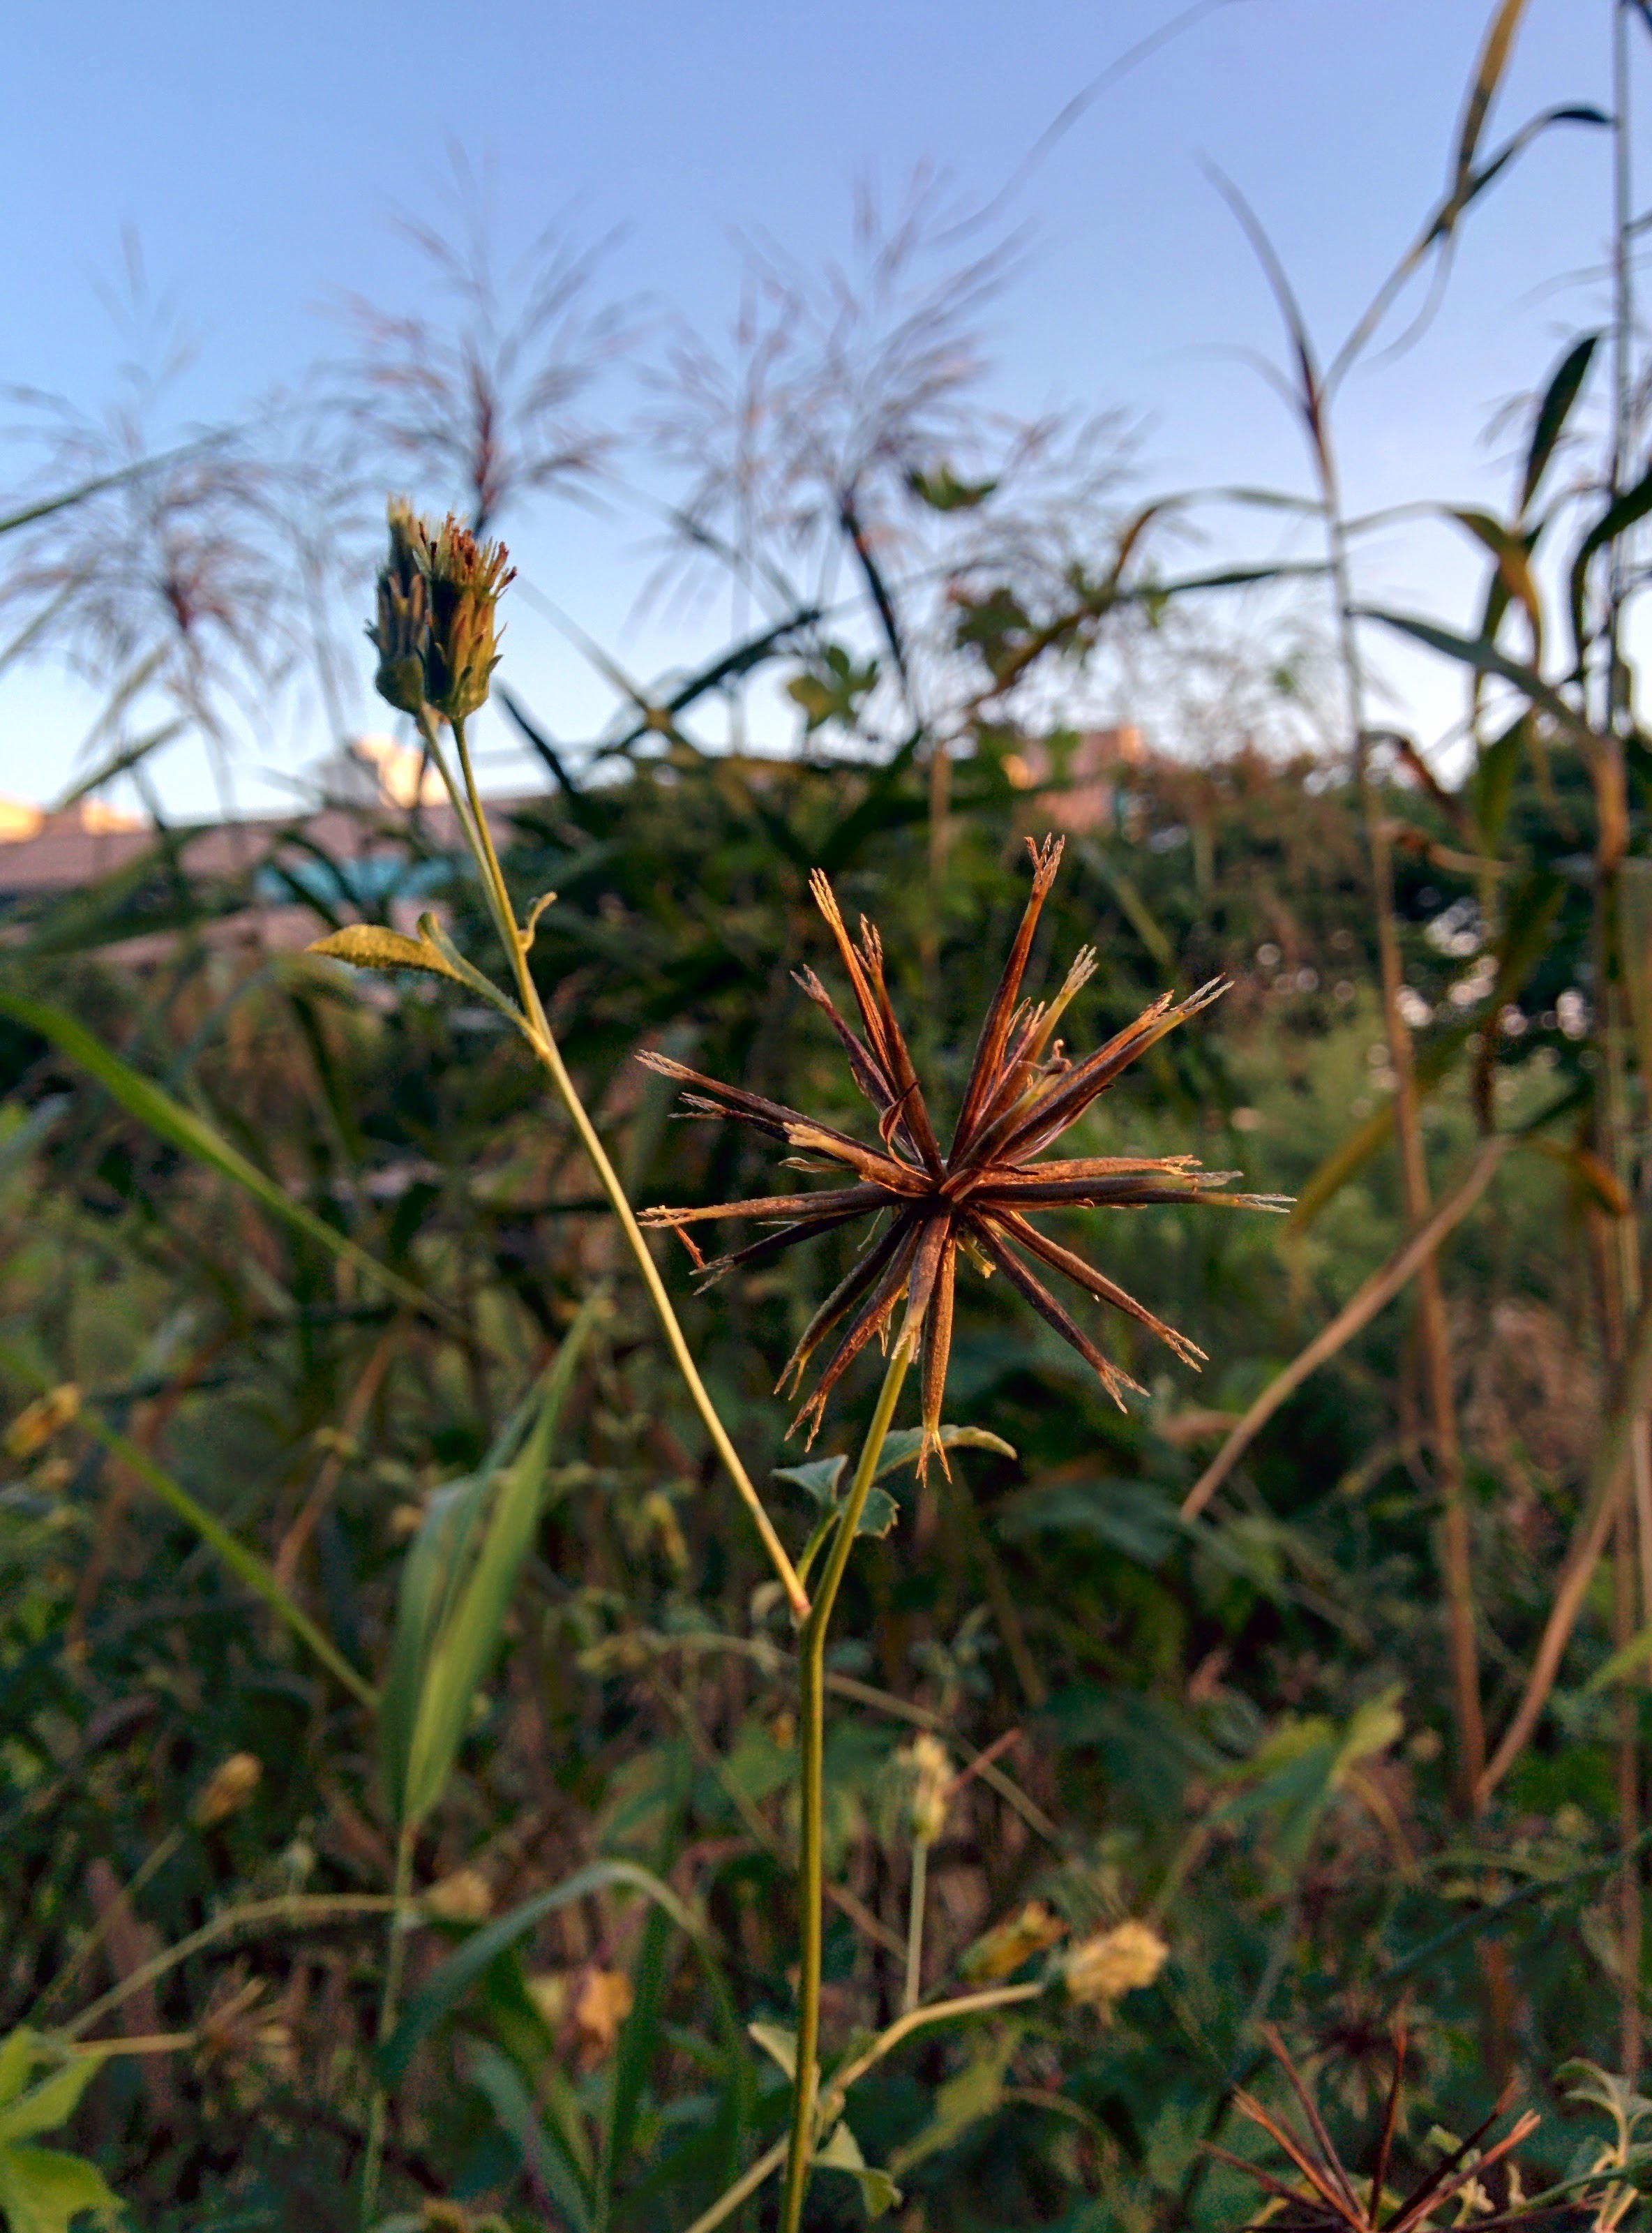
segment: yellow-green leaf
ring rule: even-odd
[[[363,968],[421,971],[459,982],[458,973],[432,943],[422,937],[411,937],[380,925],[356,924],[345,927],[311,944],[306,951]]]
[[[106,2219],[120,2210],[120,2204],[91,2162],[61,2152],[31,2146],[0,2146],[0,2208],[10,2233],[69,2233],[72,2220],[81,2212],[93,2212]]]

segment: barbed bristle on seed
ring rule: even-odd
[[[1160,1342],[1192,1370],[1207,1361],[1198,1346],[1031,1220],[1044,1210],[1183,1204],[1275,1211],[1290,1207],[1285,1198],[1227,1191],[1239,1172],[1204,1170],[1196,1156],[1050,1158],[1045,1154],[1135,1059],[1228,990],[1228,980],[1213,977],[1181,1000],[1167,992],[1089,1056],[1072,1059],[1054,1029],[1098,966],[1094,947],[1081,947],[1051,1000],[1035,1003],[1021,993],[1040,913],[1061,864],[1063,839],[1028,840],[1032,889],[981,1030],[950,1147],[943,1152],[889,996],[883,944],[876,926],[862,915],[853,941],[825,873],[812,871],[809,887],[849,980],[858,1030],[810,967],[794,973],[800,989],[827,1019],[875,1119],[875,1146],[771,1099],[708,1077],[652,1049],[638,1056],[646,1067],[680,1085],[686,1116],[741,1123],[795,1149],[781,1167],[849,1182],[818,1191],[642,1213],[645,1226],[676,1232],[693,1254],[699,1289],[868,1215],[875,1224],[845,1274],[817,1308],[782,1371],[776,1392],[797,1391],[818,1353],[829,1351],[790,1429],[812,1444],[833,1388],[874,1341],[887,1350],[903,1300],[901,1335],[922,1349],[923,1418],[920,1468],[943,1453],[940,1434],[959,1256],[1005,1281],[1093,1369],[1102,1389],[1120,1408],[1141,1385],[1096,1344],[1039,1276],[1051,1270]],[[745,1219],[767,1228],[747,1244],[707,1261],[684,1229],[708,1219]]]

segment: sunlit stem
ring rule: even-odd
[[[914,1840],[912,1855],[906,1971],[902,2005],[904,2014],[916,2008],[920,1996],[929,1841],[921,1838]]]
[[[808,1614],[810,1599],[703,1383],[656,1264],[616,1174],[560,1054],[527,960],[531,934],[517,923],[478,789],[462,719],[452,723],[463,780],[462,792],[442,752],[429,708],[419,716],[420,730],[446,788],[458,821],[481,874],[490,912],[511,963],[530,1047],[550,1077],[625,1236],[681,1376],[713,1447],[747,1507],[797,1621]]]
[[[793,2112],[780,2220],[781,2233],[798,2233],[814,2146],[823,1925],[823,1784],[825,1648],[830,1618],[912,1357],[912,1344],[902,1336],[893,1350],[872,1420],[826,1556],[826,1562],[798,1639],[801,1817],[799,1865],[800,1965]]]
[[[414,1827],[406,1825],[400,1833],[396,1849],[385,1976],[374,2042],[381,2047],[393,2028],[406,1956],[407,1897],[411,1883]],[[365,2233],[375,2220],[384,2141],[387,2096],[383,2085],[375,2083],[371,2097],[367,2141],[362,2162],[360,2223]]]

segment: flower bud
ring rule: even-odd
[[[444,1920],[479,1923],[486,1920],[491,1911],[493,1900],[492,1888],[485,1877],[474,1867],[463,1867],[436,1882],[426,1892],[423,1904],[426,1911]]]
[[[77,1383],[66,1383],[32,1401],[13,1421],[3,1439],[5,1455],[21,1462],[33,1457],[54,1436],[77,1416],[81,1394]]]
[[[1042,1902],[1035,1901],[1026,1904],[1018,1915],[996,1926],[974,1943],[960,1958],[959,1974],[972,1985],[996,1982],[1048,1949],[1065,1935],[1066,1924]]]
[[[896,1757],[909,1782],[906,1826],[914,1843],[932,1845],[939,1840],[945,1828],[948,1794],[953,1777],[953,1765],[946,1749],[933,1735],[924,1732],[914,1738]]]
[[[1069,1954],[1065,1974],[1069,1995],[1082,2004],[1105,2010],[1125,1994],[1153,1984],[1168,1956],[1167,1943],[1151,1925],[1133,1918],[1084,1939]]]
[[[257,1756],[247,1752],[237,1752],[220,1763],[197,1800],[192,1814],[196,1828],[211,1828],[241,1809],[250,1800],[262,1781],[263,1767]]]
[[[430,583],[431,542],[427,528],[405,498],[396,498],[388,504],[389,555],[376,580],[377,623],[366,631],[380,654],[374,684],[380,694],[399,710],[417,715],[426,697],[426,666],[430,641]]]
[[[486,702],[491,673],[499,661],[495,647],[495,607],[498,595],[515,576],[504,544],[479,543],[450,515],[429,549],[430,627],[425,692],[432,706],[452,720],[463,719]]]

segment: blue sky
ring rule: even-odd
[[[416,270],[393,218],[440,216],[452,140],[491,172],[506,248],[572,204],[589,234],[624,228],[605,270],[614,290],[722,329],[738,290],[734,228],[760,224],[805,260],[842,243],[855,176],[872,171],[894,186],[922,160],[945,169],[963,206],[996,193],[1073,94],[1125,49],[1179,14],[1179,0],[836,0],[816,6],[640,0],[455,9],[423,0],[290,0],[280,9],[62,0],[10,18],[7,127],[16,221],[0,235],[0,379],[59,391],[89,408],[110,388],[121,346],[94,282],[116,270],[122,228],[136,232],[154,286],[174,292],[201,348],[175,402],[180,421],[225,420],[339,343],[325,308],[352,290],[393,306],[407,301]],[[1214,162],[1238,182],[1272,231],[1317,330],[1337,339],[1436,193],[1487,0],[1229,0],[1105,92],[1020,185],[1008,213],[1029,229],[1031,255],[994,321],[994,398],[1030,413],[1056,400],[1127,407],[1146,420],[1145,483],[1303,482],[1298,436],[1238,348],[1278,350],[1275,317],[1254,264],[1203,166]],[[1606,134],[1566,131],[1536,146],[1473,221],[1436,321],[1409,355],[1358,376],[1348,392],[1342,433],[1354,507],[1501,493],[1506,466],[1482,437],[1499,405],[1534,383],[1598,297],[1574,275],[1601,251],[1610,206]],[[640,524],[561,511],[522,524],[532,578],[591,632],[645,669],[687,653],[660,623],[635,621]],[[1610,0],[1532,0],[1496,120],[1504,129],[1551,101],[1606,98]],[[69,779],[91,700],[48,669],[0,677],[0,791],[45,798]],[[608,700],[575,652],[522,607],[511,645],[518,681],[565,734],[598,720]],[[1372,552],[1371,589],[1460,609],[1473,570],[1439,530],[1411,528]],[[1446,729],[1456,702],[1447,679],[1404,660],[1391,668],[1427,736]],[[162,787],[180,811],[209,804],[204,765],[181,752]],[[252,766],[239,779],[248,801],[276,795]]]

